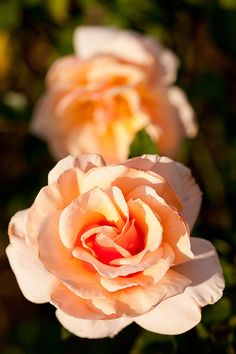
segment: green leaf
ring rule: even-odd
[[[203,313],[203,322],[207,325],[216,325],[216,324],[225,320],[231,315],[232,311],[232,306],[229,298],[225,297],[212,306],[208,307]]]
[[[53,20],[59,23],[64,22],[68,17],[69,4],[69,0],[49,0],[45,3],[47,4],[47,8]]]
[[[173,336],[161,335],[145,331],[139,336],[130,352],[130,354],[162,354],[166,353],[171,354],[176,352],[176,344],[175,337]]]
[[[236,0],[218,0],[219,5],[221,8],[229,10],[236,9]]]
[[[133,157],[139,156],[143,154],[157,154],[158,152],[158,148],[156,144],[155,144],[147,133],[145,129],[142,130],[141,130],[136,134],[135,138],[130,147],[130,151],[129,156],[130,158]]]
[[[0,2],[0,28],[10,29],[14,29],[15,28],[20,24],[21,20],[21,16],[20,9],[21,11],[20,5],[18,1],[10,0],[6,1],[2,0]]]

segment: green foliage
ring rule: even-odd
[[[135,138],[133,142],[130,147],[130,152],[129,157],[132,157],[139,156],[146,153],[147,154],[156,154],[158,153],[158,149],[156,144],[152,141],[150,137],[145,130],[145,128],[137,133]]]

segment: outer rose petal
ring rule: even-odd
[[[151,331],[162,334],[176,335],[184,332],[194,327],[201,320],[201,312],[200,308],[208,304],[213,304],[221,297],[224,286],[224,280],[221,267],[215,250],[211,243],[203,239],[197,238],[192,238],[193,253],[195,254],[195,258],[186,263],[175,267],[174,269],[178,272],[186,276],[192,280],[192,284],[186,289],[184,293],[178,295],[167,299],[162,302],[153,310],[142,316],[135,318],[135,322],[144,328]]]
[[[58,319],[64,327],[72,333],[80,337],[88,338],[93,339],[91,338],[96,338],[113,337],[124,328],[134,321],[129,318],[123,318],[108,320],[89,320],[81,319],[70,316],[66,314],[61,310],[57,310],[56,315]]]
[[[73,200],[79,195],[79,187],[81,180],[83,177],[83,172],[78,169],[70,169],[65,171],[58,177],[57,181],[49,185],[42,188],[38,194],[33,204],[26,215],[25,222],[26,237],[27,243],[30,243],[32,247],[37,248],[37,241],[39,234],[41,226],[48,214],[53,211],[62,210]]]
[[[179,61],[173,52],[164,48],[161,44],[143,35],[140,35],[131,31],[120,30],[116,28],[109,27],[89,26],[79,26],[74,33],[74,45],[75,51],[78,56],[86,59],[102,53],[109,53],[137,64],[147,65],[156,63],[157,69],[160,63],[162,67],[158,75],[163,76],[165,83],[170,84],[176,80],[176,75],[179,64]]]
[[[130,31],[120,30],[115,28],[111,28],[95,26],[82,26],[77,28],[74,33],[74,45],[76,54],[80,57],[86,59],[99,54],[111,54],[119,57],[125,60],[131,61],[135,63],[140,64],[148,65],[153,63],[153,57],[149,50],[147,50],[137,34]]]
[[[44,267],[38,258],[38,252],[27,246],[24,239],[16,236],[11,236],[11,244],[7,247],[6,252],[12,269],[15,274],[17,281],[22,292],[25,297],[30,301],[37,303],[44,303],[50,301],[50,293],[54,283],[55,279]]]
[[[48,140],[48,138],[50,142],[49,146],[52,153],[55,158],[58,159],[65,157],[68,154],[61,139],[59,144],[58,139],[58,134],[55,134],[55,125],[59,124],[60,122],[54,119],[55,113],[55,109],[60,101],[67,92],[64,90],[56,90],[48,90],[39,100],[36,106],[34,114],[30,124],[30,131],[37,136],[43,139]]]
[[[178,112],[178,115],[184,127],[186,134],[188,137],[192,137],[196,136],[198,129],[198,127],[194,117],[195,115],[194,111],[192,107],[189,103],[186,94],[181,89],[176,86],[175,86],[168,88],[168,96],[170,101],[176,108]]]
[[[157,176],[156,173],[149,172],[150,170],[140,168],[139,164],[136,164],[136,157],[122,164],[118,165],[105,166],[97,170],[92,170],[87,173],[81,185],[81,193],[84,193],[98,186],[102,189],[106,189],[112,186],[116,186],[121,189],[124,196],[125,196],[132,190],[137,187],[141,185],[145,185],[153,187],[156,192],[163,198],[167,201],[166,202],[180,210],[182,209],[182,205],[179,198],[173,189],[169,185],[161,176]],[[133,164],[134,168],[126,168]],[[152,156],[151,154],[146,156]]]
[[[25,238],[25,227],[24,229],[25,222],[25,218],[29,209],[25,209],[16,213],[11,219],[11,222],[10,220],[8,231],[10,238],[16,236],[20,237]]]
[[[166,157],[161,157],[157,155],[143,155],[143,156],[131,159],[124,163],[127,167],[136,168],[140,170],[147,171],[152,171],[162,176],[169,184],[174,190],[179,197],[183,205],[183,211],[179,214],[188,222],[190,229],[192,228],[199,212],[201,201],[201,193],[199,188],[191,174],[191,171],[186,167],[180,163],[174,161]]]
[[[70,155],[64,158],[57,163],[53,169],[49,172],[48,177],[48,183],[51,184],[57,181],[61,174],[62,175],[66,170],[73,169],[75,166],[84,172],[88,172],[87,171],[94,167],[100,167],[105,166],[105,162],[101,155],[95,154],[81,154],[80,156],[74,157]]]

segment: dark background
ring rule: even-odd
[[[97,354],[118,353],[143,354],[236,353],[236,212],[236,119],[235,112],[236,92],[234,59],[236,55],[236,0],[185,0],[180,1],[126,0],[99,1],[95,0],[0,0],[0,354]],[[60,56],[72,53],[72,29],[81,24],[93,24],[110,25],[137,30],[159,39],[179,56],[181,63],[177,82],[187,93],[199,122],[199,134],[193,141],[184,141],[178,159],[190,166],[203,192],[203,203],[199,219],[193,234],[210,240],[216,247],[220,256],[226,279],[226,287],[223,298],[215,305],[204,308],[202,323],[185,334],[177,336],[163,336],[147,332],[135,325],[129,326],[113,339],[95,340],[81,339],[71,335],[61,328],[54,315],[54,308],[50,305],[34,305],[23,298],[5,256],[5,248],[8,242],[7,227],[10,218],[16,211],[30,206],[39,189],[46,184],[47,174],[54,162],[48,151],[46,144],[29,134],[28,127],[34,105],[44,89],[44,77],[51,63]],[[145,149],[140,143],[139,149]]]

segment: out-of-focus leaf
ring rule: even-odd
[[[225,50],[229,53],[236,55],[236,11],[235,0],[234,4],[230,3],[230,7],[225,1],[223,8],[222,4],[216,2],[211,11],[211,22],[210,22],[212,33],[216,42]]]
[[[204,5],[206,1],[204,0],[185,0],[185,4],[186,3],[190,5],[196,6],[200,6]]]
[[[20,3],[19,1],[11,0],[1,0],[0,3],[0,28],[12,29],[17,27],[20,24],[21,20],[21,10]]]
[[[236,271],[235,267],[232,263],[227,260],[227,258],[222,258],[221,261],[221,263],[223,270],[225,278],[227,288],[229,286],[234,286],[236,283]]]
[[[218,323],[227,319],[232,313],[232,306],[229,298],[225,297],[223,297],[213,306],[208,307],[204,310],[203,317],[203,323],[204,323],[208,326],[216,325]]]
[[[199,137],[199,139],[196,139],[194,147],[195,151],[193,153],[193,157],[196,165],[204,183],[207,195],[209,199],[213,204],[223,200],[225,195],[225,190],[221,174],[218,168],[208,147],[204,142],[205,139]]]
[[[215,241],[214,239],[214,243],[217,250],[218,251],[225,255],[229,254],[230,250],[231,252],[231,248],[229,244],[230,243],[228,243],[224,240],[220,239],[216,239]]]
[[[66,340],[72,336],[73,336],[73,334],[65,329],[63,326],[61,329],[61,336],[62,340]]]
[[[135,138],[130,147],[130,150],[129,157],[132,157],[139,156],[146,153],[147,154],[156,154],[158,153],[158,149],[157,146],[152,140],[145,130],[145,128],[137,133]]]
[[[163,354],[165,353],[172,354],[176,353],[176,344],[175,337],[173,336],[166,336],[153,333],[145,331],[139,336],[130,352],[130,354]]]
[[[224,9],[230,10],[232,9],[236,9],[236,0],[218,0],[219,6]]]
[[[64,22],[68,17],[69,3],[71,2],[68,0],[47,0],[46,3],[47,8],[50,14],[55,21],[59,23]]]
[[[6,347],[2,352],[2,354],[25,354],[27,353],[18,347],[19,346],[10,345]]]
[[[205,327],[204,327],[202,323],[199,323],[196,327],[196,329],[198,333],[199,337],[205,339],[203,338],[208,338],[209,334],[209,333]]]

